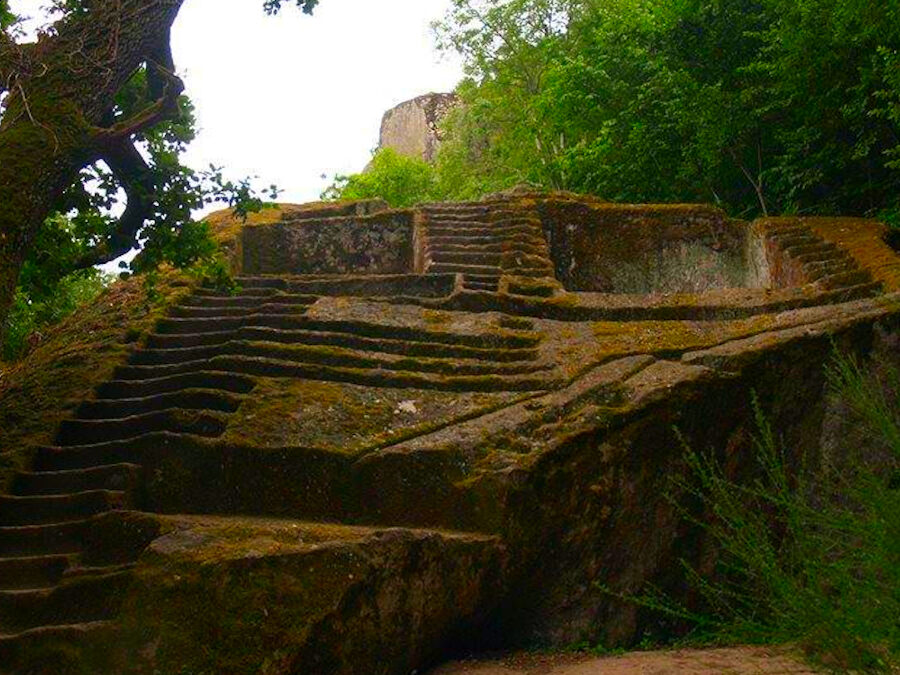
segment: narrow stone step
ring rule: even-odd
[[[142,398],[87,401],[78,408],[77,417],[84,420],[119,419],[161,411],[174,409],[195,410],[206,410],[230,413],[235,412],[245,400],[244,396],[224,391],[197,389],[188,389],[175,392]],[[171,362],[166,357],[170,350],[144,350],[136,353],[131,363],[142,365]]]
[[[491,237],[491,236],[503,238],[519,235],[534,236],[534,231],[528,225],[498,226],[479,224],[464,227],[443,225],[430,226],[427,231],[430,240],[433,237],[453,236],[457,237],[461,236],[472,237]]]
[[[54,586],[62,579],[64,572],[73,565],[74,555],[45,555],[38,556],[0,558],[0,590],[18,590],[50,588]]]
[[[236,330],[244,326],[268,326],[288,328],[295,326],[304,318],[302,314],[291,312],[283,314],[277,313],[255,312],[239,317],[216,317],[186,318],[168,317],[157,322],[156,331],[160,333],[179,334],[218,333],[227,330]]]
[[[478,243],[466,245],[460,244],[448,244],[444,243],[436,245],[430,243],[425,246],[426,253],[433,254],[439,253],[454,254],[465,254],[469,253],[484,254],[501,254],[504,250],[503,240],[498,240],[487,243]]]
[[[464,286],[465,289],[479,291],[496,292],[498,289],[498,284],[489,282],[465,281]]]
[[[137,486],[141,470],[139,465],[127,463],[121,463],[88,468],[63,471],[21,472],[15,475],[12,492],[17,495],[27,496],[78,493],[97,490],[126,491],[132,490]]]
[[[71,580],[54,588],[16,591],[0,591],[0,633],[13,634],[41,626],[77,624],[111,619],[121,605],[120,595],[127,587],[132,577],[131,572],[112,572],[114,573],[85,577]]]
[[[497,266],[441,263],[434,263],[426,270],[430,273],[459,273],[467,275],[500,275],[502,272]]]
[[[69,554],[81,552],[83,545],[83,538],[90,521],[86,520],[80,520],[46,525],[30,526],[0,526],[0,557],[22,557],[55,554]]]
[[[78,521],[107,511],[121,509],[125,504],[126,494],[121,491],[91,491],[72,494],[28,496],[0,496],[0,522],[10,526],[25,526]]]
[[[452,252],[436,251],[431,254],[430,257],[433,264],[459,264],[464,265],[495,266],[499,265],[502,257],[502,253]]]
[[[227,425],[227,414],[213,411],[206,411],[173,409],[133,416],[128,418],[108,420],[66,420],[61,423],[57,439],[58,445],[79,445],[121,440],[152,432],[165,431],[193,434],[208,437],[217,437],[223,433]],[[148,367],[147,378],[153,378],[154,367]],[[204,363],[194,370],[204,370]],[[127,379],[120,372],[117,376],[121,379]]]
[[[98,395],[105,399],[121,399],[142,398],[174,392],[186,389],[218,389],[235,393],[247,394],[255,387],[255,381],[251,378],[230,373],[205,371],[189,374],[145,380],[139,382],[127,380],[113,380],[105,383],[98,388]]]
[[[787,247],[782,249],[785,254],[793,258],[798,258],[802,256],[813,254],[827,254],[840,250],[833,244],[816,239],[816,243],[810,244],[805,244]]]
[[[818,250],[790,256],[796,261],[804,265],[817,262],[842,261],[851,261],[850,256],[843,251],[833,246],[829,246]]]
[[[819,284],[828,289],[832,289],[847,288],[861,285],[870,282],[872,278],[871,274],[867,271],[858,269],[858,270],[825,276],[818,281]]]
[[[483,283],[498,283],[502,275],[499,272],[494,274],[467,274],[463,276],[466,281],[473,281]]]

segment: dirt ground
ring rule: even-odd
[[[430,672],[429,675],[706,675],[718,674],[739,675],[818,675],[819,671],[812,670],[795,654],[783,649],[747,647],[701,650],[686,650],[632,653],[613,657],[597,657],[582,655],[515,654],[493,659],[462,660],[446,664]]]

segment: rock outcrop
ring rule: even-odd
[[[390,148],[402,155],[421,159],[429,163],[435,160],[441,137],[439,125],[449,110],[458,105],[459,99],[455,94],[443,93],[430,93],[400,104],[385,113],[381,124],[379,148]]]
[[[795,218],[734,221],[710,206],[617,206],[589,198],[522,191],[480,201],[391,212],[381,203],[287,207],[259,215],[245,225],[213,218],[241,286],[235,295],[193,285],[169,294],[166,312],[146,334],[128,332],[119,362],[98,375],[94,394],[76,403],[45,446],[24,449],[29,460],[0,499],[0,672],[66,672],[214,672],[407,674],[432,662],[452,644],[559,644],[586,639],[625,644],[655,625],[655,616],[617,598],[650,582],[677,595],[684,592],[679,559],[710,560],[715,553],[665,496],[687,468],[675,429],[696,448],[719,450],[736,478],[750,471],[754,392],[796,462],[814,461],[823,446],[835,447],[840,412],[830,400],[823,368],[835,345],[873,364],[873,356],[899,357],[900,259],[884,242],[885,228],[872,220]],[[0,406],[8,406],[21,389],[0,389]],[[70,364],[81,352],[60,351]]]

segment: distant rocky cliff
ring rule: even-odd
[[[402,155],[421,158],[428,162],[434,161],[440,141],[439,123],[451,108],[458,104],[458,98],[455,94],[439,93],[430,93],[402,103],[385,113],[381,126],[379,148],[392,148]]]

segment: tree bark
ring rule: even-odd
[[[6,61],[0,67],[9,96],[0,127],[0,339],[14,295],[20,269],[37,233],[63,191],[77,179],[78,172],[103,150],[100,146],[109,142],[109,130],[99,128],[104,116],[113,106],[116,93],[143,63],[168,49],[169,32],[184,0],[90,0],[84,13],[71,16],[58,23],[55,34],[43,37],[14,68]],[[0,54],[7,54],[12,48],[7,37]]]

